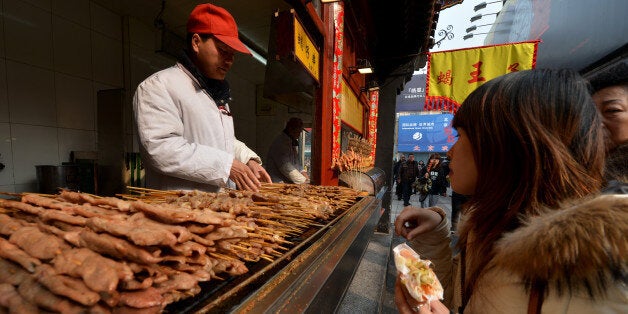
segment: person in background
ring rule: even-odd
[[[411,202],[409,202],[412,190],[412,185],[417,177],[419,173],[418,172],[418,163],[414,160],[414,156],[411,152],[408,156],[408,160],[399,165],[399,179],[398,183],[400,183],[402,187],[402,192],[403,196],[404,206],[409,206]]]
[[[393,168],[393,172],[394,180],[396,184],[395,193],[397,197],[397,201],[402,199],[402,187],[401,182],[399,178],[399,171],[401,164],[405,163],[406,159],[405,155],[401,154],[400,160],[396,162]]]
[[[418,163],[418,172],[420,175],[425,168],[425,165],[423,160],[419,160]],[[419,182],[415,180],[414,184],[411,186],[413,187],[412,194],[416,194],[418,192]]]
[[[617,194],[601,195],[605,156],[604,133],[602,122],[589,93],[588,83],[574,71],[541,69],[509,73],[485,83],[470,94],[455,115],[452,126],[457,130],[459,138],[449,152],[452,190],[470,197],[465,206],[464,220],[459,225],[458,253],[454,262],[449,244],[450,229],[444,211],[437,207],[424,208],[406,207],[395,221],[395,231],[410,241],[410,245],[424,258],[432,261],[437,275],[445,289],[444,303],[434,301],[417,309],[419,313],[449,313],[449,309],[461,313],[628,313],[627,257],[628,247],[628,196]],[[398,278],[396,287],[395,300],[400,313],[412,313]]]
[[[280,134],[276,136],[268,151],[266,163],[266,168],[273,182],[279,182],[301,184],[310,182],[307,172],[303,168],[298,154],[299,138],[304,129],[302,119],[295,117],[288,120],[284,129]]]
[[[151,188],[167,190],[200,190],[214,192],[223,187],[235,187],[256,192],[263,182],[270,182],[270,177],[261,165],[261,160],[257,154],[235,138],[232,116],[228,105],[231,100],[229,85],[224,78],[233,64],[235,52],[251,54],[245,45],[239,40],[236,22],[226,9],[210,4],[200,4],[193,9],[187,22],[187,47],[173,67],[157,72],[139,84],[134,97],[133,106],[140,143],[140,152],[146,168],[146,185]]]
[[[427,198],[421,201],[421,207],[430,207],[435,206],[438,202],[444,188],[446,191],[446,186],[447,182],[446,177],[448,174],[448,167],[443,167],[440,154],[434,153],[429,158],[427,167],[426,167],[424,172],[419,175],[430,179],[432,183],[431,187],[428,193]]]
[[[625,183],[628,182],[628,64],[626,60],[612,67],[596,76],[590,80],[593,91],[592,97],[602,116],[604,125],[608,131],[609,139],[608,145],[609,151],[607,158],[607,164],[605,174],[605,178],[611,187],[616,186],[621,182]]]

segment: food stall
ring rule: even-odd
[[[260,192],[228,191],[218,193],[163,191],[135,188],[117,198],[65,191],[55,195],[24,193],[11,200],[0,200],[0,224],[3,236],[0,240],[1,286],[16,304],[38,311],[67,312],[91,311],[104,313],[137,311],[154,312],[243,312],[269,310],[285,312],[333,310],[340,302],[366,246],[364,239],[371,233],[380,215],[380,201],[375,197],[344,187],[274,184],[264,185]]]

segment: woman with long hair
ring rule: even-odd
[[[628,289],[626,283],[628,248],[628,197],[621,195],[600,195],[605,154],[603,129],[600,117],[590,97],[587,83],[575,72],[568,70],[530,70],[508,74],[489,81],[470,94],[454,117],[453,125],[460,137],[448,154],[452,190],[469,196],[459,228],[458,254],[454,260],[449,245],[449,224],[441,208],[406,208],[395,221],[395,231],[410,240],[410,244],[423,258],[433,260],[435,270],[445,289],[444,303],[436,301],[416,309],[423,313],[448,311],[471,313],[540,313],[542,308],[544,313],[628,313]],[[401,313],[411,311],[397,280],[396,303]]]
[[[448,173],[448,168],[443,166],[440,154],[435,153],[430,155],[427,167],[421,172],[420,176],[424,179],[429,179],[431,182],[431,186],[425,198],[423,197],[420,198],[421,207],[431,207],[437,204],[440,196],[447,187],[446,186],[447,182],[446,177]]]

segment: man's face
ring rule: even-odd
[[[408,159],[410,160],[408,161],[414,161],[414,156],[413,155],[409,155]]]
[[[296,140],[299,139],[300,136],[303,130],[302,125],[301,126],[297,126],[290,129],[288,129],[288,134],[291,138]]]
[[[613,146],[619,145],[628,141],[628,86],[612,86],[600,90],[592,96],[595,103],[603,118],[603,122],[606,128],[608,129]]]
[[[196,65],[205,76],[212,79],[224,80],[229,70],[233,63],[234,59],[235,50],[213,37],[203,40],[198,34],[194,34],[192,40],[192,49],[195,56]]]

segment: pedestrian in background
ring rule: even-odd
[[[434,153],[429,158],[427,167],[426,167],[424,172],[420,175],[431,180],[431,187],[428,193],[426,198],[421,202],[421,207],[429,207],[436,206],[442,193],[443,189],[446,189],[446,183],[447,185],[446,177],[448,174],[448,167],[443,167],[440,154]]]
[[[401,200],[402,198],[402,188],[401,181],[399,177],[399,171],[401,164],[405,163],[406,159],[405,155],[401,153],[400,160],[395,163],[393,170],[394,175],[394,180],[396,184],[395,191],[396,197],[397,195],[397,200]]]
[[[412,191],[412,186],[418,175],[418,163],[414,159],[414,154],[410,153],[407,160],[400,165],[399,170],[399,178],[402,188],[402,192],[403,196],[404,206],[409,206],[411,202],[409,202]]]
[[[605,178],[608,182],[611,188],[620,184],[628,182],[628,66],[627,61],[623,61],[594,77],[590,80],[593,90],[592,97],[602,116],[604,125],[608,131],[609,135],[607,164],[605,174]]]

